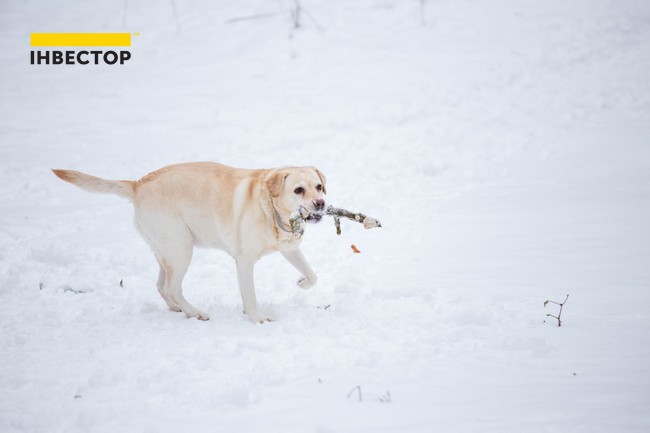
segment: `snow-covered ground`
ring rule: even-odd
[[[590,432],[650,432],[650,8],[647,2],[630,0],[518,1],[433,0],[424,2],[388,0],[302,0],[302,28],[291,29],[292,1],[4,1],[0,6],[0,432],[7,432]],[[199,322],[168,311],[154,286],[158,265],[131,225],[131,205],[115,197],[90,195],[56,179],[48,168],[73,168],[103,177],[135,179],[168,163],[208,159],[240,167],[316,165],[328,175],[329,203],[377,216],[385,227],[368,231],[345,220],[340,238],[329,221],[309,227],[302,248],[321,280],[310,292],[296,288],[296,271],[277,254],[263,259],[255,268],[259,300],[277,321],[253,326],[242,314],[233,261],[221,251],[197,250],[184,286],[192,304],[211,314],[210,322]],[[30,66],[29,32],[135,32],[131,61],[123,66]],[[545,315],[559,309],[544,300],[564,301],[563,326]]]

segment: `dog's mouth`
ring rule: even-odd
[[[305,206],[299,206],[298,212],[303,219],[307,222],[316,223],[320,222],[322,218],[325,214],[325,210],[315,210],[309,211]]]
[[[322,213],[310,213],[305,220],[308,222],[315,223],[320,222],[324,214]]]

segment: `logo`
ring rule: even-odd
[[[30,64],[35,65],[76,65],[97,65],[102,64],[113,65],[117,64],[124,65],[131,57],[131,52],[125,49],[115,50],[82,50],[30,50]],[[131,33],[31,33],[30,38],[30,47],[131,47]]]

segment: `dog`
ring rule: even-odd
[[[73,170],[52,169],[53,173],[61,179],[89,192],[115,194],[131,201],[134,207],[135,227],[153,251],[159,266],[157,286],[159,293],[172,311],[183,312],[187,317],[208,320],[210,316],[191,305],[182,294],[182,282],[191,261],[194,246],[221,249],[235,259],[244,312],[252,323],[268,322],[273,320],[258,310],[254,284],[254,265],[262,256],[279,251],[302,275],[296,284],[303,289],[309,289],[317,283],[317,276],[306,260],[300,249],[301,237],[291,230],[290,217],[301,206],[309,212],[308,222],[319,222],[325,211],[326,178],[316,167],[291,167],[271,169],[240,169],[212,162],[196,162],[170,165],[153,172],[136,181],[103,179]]]

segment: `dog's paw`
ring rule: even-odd
[[[198,315],[194,316],[195,317],[199,320],[204,321],[208,321],[209,319],[209,315],[206,313],[199,311],[198,310]]]
[[[249,314],[250,313],[245,313],[248,317],[249,321],[254,324],[261,324],[274,321],[273,319],[263,314],[259,313]]]
[[[202,321],[206,321],[210,319],[208,314],[197,309],[191,308],[193,309],[187,309],[182,311],[186,314],[187,318],[195,318]]]
[[[306,277],[302,277],[297,281],[297,285],[301,288],[305,290],[307,290],[311,288],[315,285],[317,281],[317,277],[315,276],[310,279]]]

